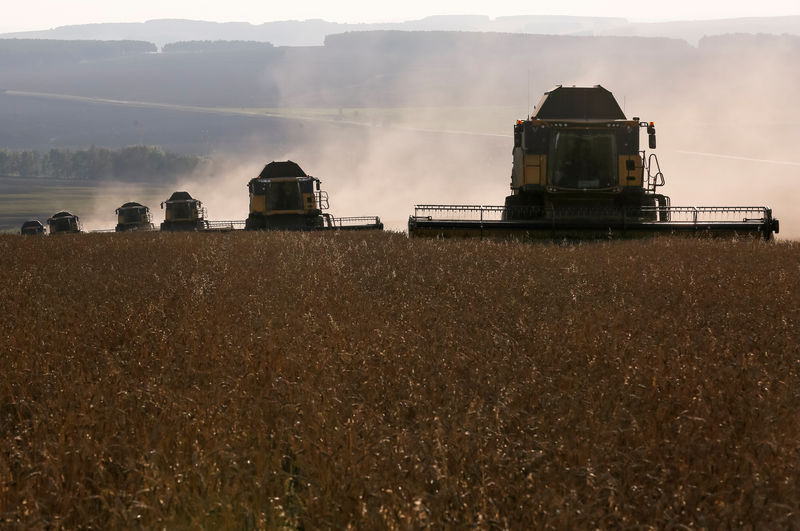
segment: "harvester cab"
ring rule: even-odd
[[[669,198],[656,190],[665,183],[656,155],[640,149],[640,129],[646,129],[649,148],[656,149],[656,124],[627,118],[610,91],[597,85],[592,87],[557,87],[545,93],[532,117],[515,123],[512,156],[511,191],[503,206],[417,205],[409,221],[409,233],[413,236],[521,236],[525,238],[585,238],[648,235],[661,232],[684,232],[710,234],[750,233],[769,239],[778,231],[778,224],[767,207],[672,207]]]
[[[21,235],[41,235],[45,233],[45,227],[40,221],[36,220],[29,220],[24,222],[21,228]]]
[[[49,231],[50,235],[61,233],[78,233],[82,232],[82,229],[80,221],[78,217],[66,211],[62,211],[55,214],[50,218],[48,219]]]
[[[655,154],[646,155],[639,147],[640,127],[647,127],[650,148],[655,147],[655,127],[653,123],[640,122],[639,118],[627,119],[611,93],[601,86],[589,87],[557,87],[544,95],[531,119],[517,121],[514,130],[511,194],[506,199],[505,219],[522,219],[556,215],[571,217],[618,217],[623,211],[635,217],[656,220],[655,211],[646,213],[641,207],[669,206],[669,198],[656,193],[656,188],[663,184],[663,174],[659,177],[652,173],[658,164]]]
[[[135,230],[153,230],[154,227],[151,221],[150,211],[148,207],[136,202],[126,202],[115,211],[118,218],[118,223],[115,228],[116,232]]]
[[[169,199],[161,203],[161,208],[165,210],[165,219],[161,226],[161,231],[191,231],[202,230],[206,228],[205,211],[201,201],[193,198],[188,192],[182,191],[177,191],[172,194]]]
[[[306,174],[296,162],[288,161],[272,161],[265,166],[258,176],[248,182],[250,209],[245,225],[246,230],[296,230],[301,231],[335,229],[383,229],[378,217],[337,218],[322,211],[329,208],[328,193],[320,189],[321,181],[317,178]]]

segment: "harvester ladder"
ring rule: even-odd
[[[655,153],[651,153],[645,159],[645,152],[642,152],[642,161],[647,173],[646,188],[647,192],[655,193],[657,187],[664,186],[665,180],[659,164],[658,159]]]
[[[328,195],[327,191],[321,190],[316,191],[317,197],[317,205],[320,210],[325,210],[329,208],[329,202]]]

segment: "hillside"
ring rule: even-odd
[[[798,527],[800,376],[797,361],[800,338],[800,249],[797,244],[659,239],[655,241],[557,245],[408,240],[401,234],[139,234],[28,238],[0,235],[0,363],[4,370],[0,400],[0,520],[3,527],[192,528],[446,528]]]
[[[380,31],[346,33],[327,37],[324,47],[275,47],[237,42],[202,42],[177,44],[166,48],[164,53],[148,53],[145,43],[129,43],[125,53],[100,53],[114,43],[98,43],[98,51],[80,53],[68,61],[59,58],[72,44],[62,47],[59,41],[0,41],[0,63],[6,68],[3,90],[41,92],[128,101],[237,108],[284,107],[487,106],[515,102],[523,108],[532,89],[534,96],[557,84],[600,84],[654,106],[678,108],[681,114],[699,112],[727,120],[732,108],[757,105],[777,108],[779,116],[765,116],[758,108],[757,121],[795,120],[799,117],[792,87],[800,77],[800,37],[739,34],[701,39],[697,49],[680,40],[636,37],[578,37],[484,33]],[[738,75],[747,70],[751,76]]]
[[[574,37],[438,32],[360,32],[330,36],[322,47],[257,47],[233,46],[229,43],[184,44],[167,53],[128,53],[102,59],[84,55],[73,61],[48,60],[46,68],[31,69],[32,57],[51,57],[62,48],[56,40],[43,50],[42,41],[0,41],[0,57],[5,57],[4,89],[127,100],[221,107],[276,107],[280,106],[353,107],[443,105],[495,105],[513,100],[525,104],[529,83],[539,92],[557,83],[593,84],[599,81],[622,92],[657,101],[673,100],[677,88],[684,108],[701,102],[709,115],[727,111],[719,103],[742,105],[752,102],[775,104],[793,120],[796,114],[790,80],[800,78],[800,38],[738,35],[703,39],[697,49],[677,40],[631,37]],[[757,75],[742,78],[738,74],[743,68]]]
[[[115,41],[58,40],[32,39],[9,39],[0,41],[0,67],[9,71],[9,75],[45,70],[58,72],[70,69],[83,62],[99,62],[131,55],[139,55],[156,52],[156,46],[148,42],[115,40]],[[13,77],[3,79],[12,81]]]
[[[220,23],[204,21],[172,19],[151,20],[140,23],[106,23],[65,26],[44,30],[0,34],[0,38],[92,40],[141,40],[154,43],[159,47],[172,42],[202,40],[247,40],[269,42],[279,46],[319,46],[328,35],[346,32],[388,30],[421,31],[500,32],[526,34],[636,36],[678,38],[696,44],[702,37],[735,33],[800,35],[800,17],[795,16],[659,22],[632,22],[624,18],[564,16],[508,16],[493,18],[476,15],[442,15],[396,23],[361,23],[351,24],[335,23],[317,19],[300,21],[294,20],[267,22],[260,24],[237,22]],[[636,18],[636,13],[631,13],[631,18]]]

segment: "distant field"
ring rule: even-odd
[[[29,99],[46,100],[49,104],[119,106],[136,109],[236,117],[284,118],[293,120],[344,123],[372,126],[425,129],[440,132],[461,132],[479,134],[511,136],[514,121],[522,118],[520,106],[476,106],[382,107],[221,107],[173,104],[147,101],[131,101],[58,94],[12,91],[5,94],[22,100]]]
[[[519,107],[388,107],[384,108],[292,107],[249,108],[245,107],[209,107],[106,99],[55,94],[16,92],[0,93],[0,147],[13,149],[86,148],[92,145],[115,148],[138,144],[155,145],[180,153],[205,154],[217,149],[234,150],[259,146],[270,150],[286,149],[307,138],[309,122],[327,126],[330,135],[335,135],[345,125],[421,129],[436,131],[458,131],[478,134],[511,136],[514,120],[522,118]]]
[[[276,149],[291,143],[298,128],[282,120],[259,116],[219,113],[214,110],[170,105],[112,102],[90,98],[0,93],[0,147],[8,149],[33,149],[45,151],[51,148],[85,149],[93,145],[114,149],[134,145],[151,145],[179,153],[205,155],[216,149],[257,145]]]
[[[421,528],[792,528],[800,526],[800,244],[661,239],[570,245],[410,240],[400,234],[293,234],[240,232],[223,234],[97,234],[55,237],[0,236],[0,368],[0,528],[416,529]]]
[[[514,120],[526,118],[520,112],[519,106],[511,107],[440,107],[402,107],[372,108],[368,107],[316,108],[239,108],[221,109],[229,112],[270,116],[283,116],[289,118],[343,122],[383,127],[390,127],[438,131],[471,133],[483,135],[498,135],[512,137]]]

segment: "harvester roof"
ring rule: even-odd
[[[290,160],[285,161],[273,161],[266,165],[257,178],[265,179],[285,177],[307,177],[307,175],[298,164]]]
[[[66,211],[62,211],[57,213],[52,216],[53,219],[62,218],[73,217],[77,217]]]
[[[187,192],[185,191],[175,191],[170,197],[167,201],[186,201],[195,199]]]
[[[627,119],[619,106],[612,93],[599,85],[591,87],[564,87],[559,85],[544,94],[538,104],[533,118],[547,120],[622,120]]]
[[[142,207],[144,206],[137,202],[126,202],[119,208],[127,208],[138,207]]]

